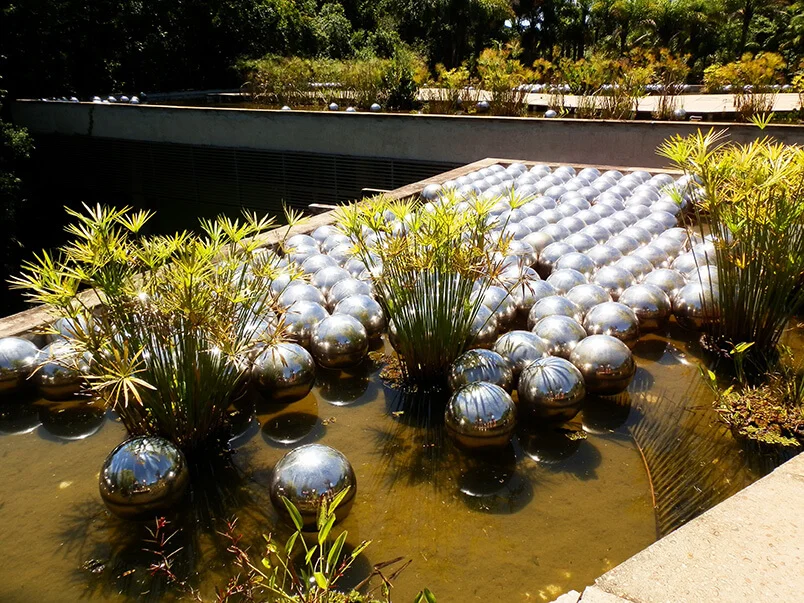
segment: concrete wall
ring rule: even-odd
[[[692,133],[701,128],[728,128],[732,141],[745,142],[761,135],[770,135],[785,143],[804,144],[804,126],[772,125],[761,133],[754,125],[668,122],[621,122],[589,120],[351,113],[341,113],[236,109],[55,103],[35,101],[18,101],[11,106],[14,121],[36,133],[74,134],[117,139],[358,156],[381,157],[439,162],[467,163],[486,157],[514,158],[550,162],[651,167],[666,167],[667,162],[655,153],[656,148],[671,135]]]

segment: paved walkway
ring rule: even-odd
[[[800,454],[773,472],[603,575],[581,594],[574,590],[561,596],[555,603],[736,603],[791,602],[804,600],[804,454]]]

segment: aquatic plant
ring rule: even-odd
[[[773,110],[777,94],[773,85],[782,81],[782,73],[785,67],[784,58],[779,54],[771,52],[762,52],[755,55],[746,52],[739,60],[724,65],[714,64],[704,70],[704,88],[711,93],[726,90],[734,93],[734,105],[738,114],[745,120],[758,113],[768,113]]]
[[[448,368],[473,340],[472,328],[491,278],[499,272],[501,261],[488,241],[492,227],[488,211],[494,201],[474,200],[462,203],[455,194],[448,194],[440,201],[419,209],[413,201],[393,201],[382,196],[341,208],[339,218],[340,227],[355,240],[357,253],[369,269],[378,300],[386,314],[393,344],[399,355],[403,380],[423,389],[444,387]]]
[[[77,354],[88,358],[88,376],[92,390],[115,409],[130,435],[156,435],[171,440],[189,455],[211,444],[226,443],[226,408],[242,387],[250,351],[257,342],[271,343],[281,336],[281,324],[272,313],[273,301],[270,284],[276,272],[272,262],[249,263],[260,243],[254,236],[273,226],[275,220],[246,214],[244,222],[225,218],[201,221],[202,236],[185,232],[169,236],[148,236],[141,234],[153,213],[98,205],[81,212],[67,210],[76,221],[66,228],[74,239],[55,253],[44,251],[25,264],[22,275],[12,280],[13,286],[26,290],[30,300],[46,305],[70,337]]]
[[[768,137],[745,144],[726,143],[723,134],[711,130],[706,134],[699,132],[686,138],[672,137],[660,147],[659,153],[700,183],[691,194],[698,215],[701,233],[713,242],[708,263],[699,251],[698,258],[701,264],[716,262],[716,277],[705,284],[714,295],[705,297],[704,305],[711,304],[714,308],[705,309],[705,314],[721,317],[706,326],[713,345],[726,351],[741,343],[753,343],[747,359],[750,364],[762,366],[773,357],[777,344],[790,319],[804,307],[804,165],[804,148],[776,142]]]

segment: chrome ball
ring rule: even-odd
[[[482,382],[492,383],[499,386],[508,391],[512,390],[513,380],[512,369],[504,358],[499,354],[493,351],[485,349],[473,349],[465,352],[455,360],[450,368],[448,379],[450,389],[454,392],[467,383]]]
[[[634,255],[629,255],[624,257],[615,263],[613,267],[621,268],[629,272],[637,282],[642,279],[655,269],[654,268],[653,264],[648,260],[642,257]]]
[[[545,281],[552,285],[559,295],[563,295],[575,286],[586,283],[587,279],[585,275],[577,270],[570,268],[564,268],[560,269],[555,269]]]
[[[327,297],[328,308],[332,309],[341,301],[346,298],[355,295],[366,295],[371,296],[372,290],[370,283],[353,278],[338,281],[329,291]]]
[[[336,260],[328,255],[320,254],[308,256],[301,264],[301,268],[305,274],[312,275],[325,267],[338,266],[338,264]]]
[[[636,364],[631,351],[628,346],[618,339],[607,335],[593,335],[586,338],[577,345],[571,354],[569,360],[582,374],[587,392],[603,395],[615,395],[625,390],[630,383],[636,371]]]
[[[182,499],[190,481],[187,463],[181,451],[172,443],[162,438],[150,436],[140,436],[129,439],[117,446],[107,457],[100,472],[99,488],[102,499],[111,512],[124,519],[142,519],[169,512]]]
[[[310,346],[312,354],[318,364],[326,368],[342,368],[357,365],[368,354],[368,335],[364,326],[354,317],[344,314],[340,314],[327,317],[317,324],[312,330]]]
[[[296,301],[307,301],[316,303],[323,306],[326,305],[325,297],[319,289],[303,281],[294,281],[289,282],[277,299],[278,305],[283,308],[290,308]]]
[[[472,323],[469,334],[472,347],[483,348],[490,348],[496,339],[498,328],[498,320],[492,311],[485,306],[481,305],[478,310]]]
[[[612,301],[612,299],[608,291],[598,285],[591,283],[587,283],[573,288],[564,296],[577,305],[581,309],[583,316],[593,307],[599,304]]]
[[[517,391],[520,407],[524,415],[530,418],[546,420],[567,421],[573,418],[580,410],[582,401],[586,393],[583,376],[579,370],[569,361],[563,358],[549,357],[533,362],[523,370]]]
[[[612,298],[616,301],[625,289],[634,284],[635,280],[632,273],[620,267],[610,266],[602,266],[593,277],[591,283],[598,285],[607,291]]]
[[[659,247],[649,244],[635,251],[632,255],[638,256],[648,260],[657,269],[670,267],[671,261],[667,253]]]
[[[28,340],[16,337],[0,338],[0,395],[13,394],[22,390],[27,379],[35,367],[38,348]]]
[[[515,285],[510,291],[512,297],[516,305],[519,314],[525,314],[529,313],[534,304],[546,297],[558,294],[550,284],[545,281],[541,280],[535,279],[526,279]]]
[[[348,489],[347,493],[336,511],[337,520],[341,520],[348,515],[357,491],[357,480],[353,469],[347,458],[340,452],[328,446],[320,444],[307,444],[290,451],[281,458],[274,467],[270,482],[270,496],[275,510],[290,522],[290,514],[283,500],[285,498],[296,507],[302,518],[303,530],[315,530],[322,501],[330,502],[341,493]]]
[[[586,254],[595,264],[598,268],[610,265],[622,258],[623,254],[616,248],[606,244],[599,244],[587,251]]]
[[[434,201],[438,199],[442,190],[441,185],[436,183],[431,183],[426,185],[423,189],[420,194],[422,198],[428,201]]]
[[[495,316],[499,325],[503,327],[507,326],[516,318],[517,310],[517,303],[509,294],[507,290],[501,287],[492,285],[487,288],[483,295],[482,304],[490,310]]]
[[[304,300],[300,300],[292,304],[284,314],[283,318],[287,331],[288,338],[306,348],[309,348],[313,329],[320,322],[329,316],[327,310],[319,303]]]
[[[633,348],[639,338],[639,322],[633,310],[624,304],[616,302],[605,302],[594,307],[587,312],[583,325],[589,335],[603,334],[612,336],[624,342],[629,348]]]
[[[315,229],[310,236],[320,245],[324,243],[327,239],[329,237],[333,235],[341,235],[344,233],[334,225],[330,224],[326,224]]]
[[[311,284],[317,288],[326,297],[333,286],[340,281],[351,278],[351,274],[345,269],[335,266],[330,266],[319,270],[311,277]]]
[[[576,251],[574,247],[562,242],[548,244],[539,254],[539,258],[536,266],[538,274],[543,278],[547,278],[553,270],[555,263],[564,255]]]
[[[306,349],[296,343],[278,343],[264,348],[254,361],[251,371],[252,381],[257,391],[269,401],[281,403],[288,403],[304,398],[311,390],[315,381],[315,364],[312,356]]]
[[[681,289],[686,283],[685,277],[677,270],[665,268],[654,270],[643,278],[643,284],[648,284],[656,286],[663,290],[671,299],[679,289]]]
[[[589,279],[597,268],[593,260],[583,253],[579,252],[572,252],[561,257],[556,263],[554,267],[556,272],[568,269],[575,270]]]
[[[367,295],[362,294],[347,297],[340,301],[334,309],[333,315],[345,314],[356,318],[365,328],[369,338],[375,338],[380,336],[385,329],[386,325],[385,315],[382,308],[379,303]]]
[[[516,408],[510,395],[500,386],[485,382],[473,382],[461,386],[450,398],[445,411],[445,425],[448,432],[461,446],[469,449],[503,447],[507,445],[513,435],[516,424]]]
[[[534,325],[532,332],[544,341],[550,355],[564,358],[568,358],[572,350],[587,334],[582,325],[577,321],[567,316],[559,315],[553,315],[541,319]]]
[[[709,287],[697,282],[691,282],[677,291],[672,300],[672,309],[678,323],[684,328],[694,330],[701,330],[707,325],[717,320],[719,315],[718,304],[718,289],[714,286]]]
[[[536,324],[542,319],[551,316],[561,315],[569,317],[577,321],[582,319],[583,312],[577,305],[565,297],[556,295],[540,299],[531,309],[528,315],[528,328],[533,329]]]
[[[514,387],[517,383],[522,370],[533,361],[547,356],[549,352],[546,344],[540,337],[529,331],[515,330],[504,334],[498,338],[493,347],[493,351],[503,357],[511,368]]]
[[[637,317],[641,334],[658,331],[666,327],[672,312],[671,300],[663,290],[654,285],[644,283],[631,286],[625,290],[619,298],[619,302],[631,308]]]
[[[47,346],[40,351],[37,360],[41,365],[33,376],[38,390],[44,399],[54,401],[71,400],[78,396],[85,383],[85,377],[89,367],[84,358],[78,358],[72,346],[66,342],[56,342]]]
[[[616,249],[624,256],[634,251],[639,248],[640,244],[636,239],[626,234],[620,233],[608,240],[607,245]]]

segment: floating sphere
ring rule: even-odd
[[[317,288],[325,297],[332,287],[340,281],[351,278],[351,274],[345,269],[335,266],[330,266],[319,270],[311,277],[311,284]]]
[[[306,246],[318,247],[318,241],[312,236],[304,234],[297,234],[288,238],[285,242],[285,249],[288,250],[292,248],[296,248]]]
[[[624,256],[634,251],[640,247],[640,243],[632,237],[626,234],[621,233],[608,240],[607,245],[616,249]]]
[[[548,356],[548,348],[543,340],[530,331],[516,330],[504,334],[498,338],[494,345],[493,350],[505,359],[511,368],[515,388],[522,370],[533,361]]]
[[[545,111],[544,116],[546,118],[556,118],[558,114],[555,110],[549,109]]]
[[[469,331],[470,338],[472,347],[485,348],[490,348],[496,339],[498,327],[498,321],[495,315],[488,307],[481,305],[478,309]]]
[[[355,295],[366,295],[371,296],[372,290],[371,286],[367,282],[352,278],[338,281],[329,291],[327,297],[328,306],[333,309],[339,302],[348,297]]]
[[[421,197],[428,201],[434,201],[439,198],[442,188],[440,184],[434,183],[430,183],[425,186],[421,192]]]
[[[569,360],[582,374],[587,392],[603,395],[614,395],[626,390],[636,371],[636,365],[631,351],[626,344],[616,338],[606,335],[593,335],[586,338],[576,346],[570,356]]]
[[[33,343],[25,339],[14,337],[0,338],[0,395],[4,395],[16,393],[23,389],[26,380],[34,369],[39,350]]]
[[[677,271],[683,275],[688,274],[698,269],[700,266],[707,265],[704,258],[698,257],[693,252],[688,252],[677,256],[671,265],[672,269]]]
[[[601,303],[613,301],[608,291],[598,285],[591,283],[587,283],[575,287],[565,294],[565,297],[574,303],[580,308],[583,316],[593,307]]]
[[[614,264],[614,267],[623,269],[629,272],[634,278],[634,280],[638,281],[642,279],[654,270],[653,264],[648,260],[643,257],[634,255],[629,255],[623,257]]]
[[[642,228],[635,225],[628,227],[619,234],[624,235],[633,238],[638,241],[640,245],[646,245],[651,242],[652,238],[653,238],[650,232]]]
[[[277,300],[278,305],[284,308],[290,308],[295,302],[302,301],[307,301],[314,302],[323,306],[326,304],[325,298],[321,291],[316,287],[304,281],[291,281],[284,289],[279,296]]]
[[[280,403],[288,403],[304,398],[312,389],[315,379],[315,363],[310,353],[303,347],[295,343],[279,343],[265,347],[255,359],[251,371],[252,381],[255,387],[267,400]]]
[[[585,391],[583,375],[571,362],[563,358],[549,357],[531,363],[522,372],[517,392],[521,410],[526,417],[545,420],[567,421],[573,418],[580,410]]]
[[[665,251],[651,244],[649,244],[635,251],[632,255],[644,258],[651,262],[654,268],[666,268],[670,266],[670,259]]]
[[[482,100],[478,102],[477,101],[476,108],[478,112],[487,112],[490,108],[488,101]]]
[[[629,348],[633,348],[639,338],[639,322],[634,312],[629,307],[617,302],[605,302],[594,307],[588,311],[583,321],[583,325],[589,335],[601,334],[610,335],[624,342]]]
[[[357,111],[354,107],[350,106],[348,107],[347,107],[345,111],[348,113],[353,113]]]
[[[583,253],[579,252],[572,252],[561,257],[554,265],[554,274],[561,272],[568,269],[574,272],[577,272],[586,277],[583,282],[586,282],[586,278],[591,277],[596,268],[595,262]],[[552,278],[552,274],[548,281]],[[579,282],[576,284],[583,284]]]
[[[587,234],[579,232],[565,238],[564,242],[574,247],[577,253],[584,253],[598,244],[597,241]],[[567,256],[562,256],[562,259]],[[571,253],[566,255],[572,255]]]
[[[301,267],[305,274],[312,275],[314,274],[323,268],[333,266],[339,266],[336,260],[328,255],[320,254],[308,256],[302,263]]]
[[[572,350],[587,334],[583,326],[576,320],[567,316],[559,315],[553,315],[541,319],[534,325],[532,332],[544,341],[550,355],[564,358],[568,358]]]
[[[111,512],[124,519],[142,519],[167,513],[182,499],[189,483],[189,471],[183,454],[174,444],[162,438],[150,436],[139,436],[127,440],[116,447],[107,457],[100,472],[99,488],[102,499]]]
[[[517,312],[517,305],[515,300],[510,296],[508,291],[504,288],[492,285],[487,288],[483,295],[483,299],[482,304],[490,310],[495,316],[499,325],[504,327],[511,323],[515,319]]]
[[[616,301],[624,290],[634,284],[635,280],[632,273],[620,267],[612,266],[602,266],[593,277],[591,281],[592,283],[600,286],[608,292],[612,299]]]
[[[598,244],[585,253],[595,264],[598,268],[610,265],[622,258],[623,256],[622,252],[615,248],[606,244]]]
[[[379,337],[385,329],[386,323],[383,310],[379,303],[369,296],[361,294],[347,297],[338,303],[333,311],[333,315],[346,314],[354,317],[363,325],[369,338]]]
[[[53,343],[40,350],[37,360],[40,365],[34,376],[38,391],[46,400],[57,401],[70,400],[77,397],[83,387],[88,366],[83,358],[77,358],[75,351],[69,343],[61,341]]]
[[[280,110],[285,111],[290,111],[292,110],[290,106],[286,105],[283,105]]]
[[[516,408],[510,395],[500,386],[485,382],[473,382],[461,386],[450,398],[445,411],[445,425],[449,434],[462,446],[469,449],[500,447],[506,446],[513,435],[516,424]]]
[[[515,284],[510,290],[510,294],[516,305],[519,314],[528,314],[535,303],[546,297],[558,294],[550,284],[545,281],[537,279],[525,279]]]
[[[321,304],[305,300],[301,300],[293,303],[284,314],[283,318],[288,338],[306,348],[310,346],[312,331],[317,324],[329,316],[328,312]]]
[[[575,286],[586,283],[588,279],[582,273],[574,269],[568,268],[562,269],[555,269],[545,281],[549,283],[555,288],[559,295],[563,295]]]
[[[582,320],[583,312],[579,307],[567,298],[560,295],[552,295],[544,298],[535,303],[528,314],[528,328],[533,329],[536,324],[542,319],[551,316],[566,316],[578,321]]]
[[[631,308],[637,317],[641,333],[654,332],[664,328],[669,320],[672,310],[671,300],[663,290],[654,285],[644,283],[631,286],[625,290],[619,298],[619,302]]]
[[[537,264],[537,271],[542,278],[547,278],[551,273],[555,263],[564,255],[576,251],[572,246],[562,242],[556,242],[549,245],[542,250],[539,254],[539,258]]]
[[[311,351],[317,363],[326,368],[342,368],[356,365],[361,362],[368,352],[368,334],[363,325],[354,317],[344,314],[339,314],[326,317],[315,326],[312,331],[310,345]]]
[[[666,268],[664,269],[658,269],[654,270],[644,277],[642,282],[645,284],[654,285],[658,287],[672,299],[675,293],[686,284],[686,279],[681,273],[673,269]]]
[[[328,446],[320,444],[307,444],[290,451],[278,461],[273,470],[270,483],[270,496],[275,510],[290,522],[290,516],[282,498],[288,499],[301,514],[304,531],[316,529],[318,516],[323,501],[330,502],[347,489],[349,490],[336,510],[337,520],[341,520],[348,515],[357,492],[357,480],[353,469],[347,458],[340,452]]]
[[[537,254],[549,245],[555,242],[556,239],[551,235],[540,230],[532,233],[524,237],[523,241],[530,245]]]
[[[454,361],[449,371],[448,380],[450,388],[454,392],[467,383],[482,382],[492,383],[501,387],[505,390],[510,391],[513,383],[512,369],[504,358],[499,354],[493,351],[485,349],[473,349],[465,352]]]
[[[599,244],[604,244],[611,238],[612,234],[610,231],[597,223],[594,223],[584,228],[581,233],[591,237],[593,239]],[[595,205],[595,208],[600,206]]]
[[[678,323],[684,328],[694,330],[700,330],[713,321],[717,320],[719,312],[717,304],[718,298],[718,289],[714,286],[706,286],[698,282],[691,282],[677,291],[672,300],[672,309]]]

